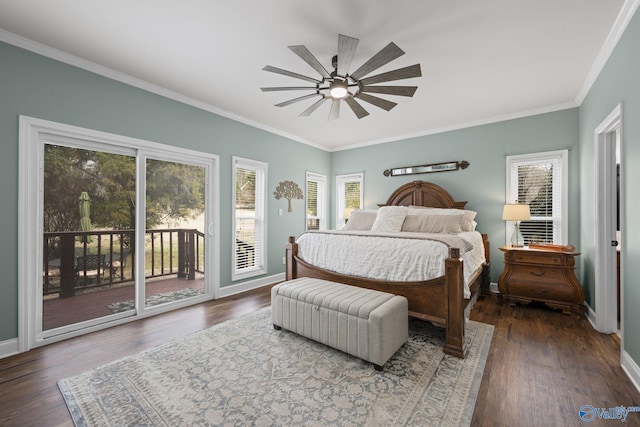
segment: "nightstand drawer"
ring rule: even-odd
[[[499,249],[504,252],[504,269],[498,280],[498,286],[500,293],[498,297],[500,301],[515,303],[528,303],[534,301],[541,301],[553,308],[559,308],[565,313],[574,313],[580,315],[584,312],[584,295],[582,287],[574,274],[575,257],[581,253],[574,251],[557,252],[550,250],[531,249],[527,247],[511,247],[507,246]]]
[[[514,255],[514,261],[520,263],[528,263],[546,265],[551,265],[560,266],[564,265],[564,261],[565,257],[561,254],[548,253],[522,252],[516,252]]]
[[[515,276],[513,282],[509,284],[508,292],[512,295],[517,295],[523,297],[527,297],[536,300],[572,301],[575,293],[573,288],[564,285],[557,280],[548,280],[552,277],[547,276],[545,281],[543,275],[542,280],[531,281],[530,279],[524,280],[519,280]]]

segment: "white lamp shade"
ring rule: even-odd
[[[343,217],[346,221],[347,220],[349,219],[351,214],[354,210],[354,208],[345,208],[343,212]]]
[[[502,220],[511,221],[526,221],[531,219],[530,210],[529,205],[525,204],[505,204],[503,209]]]

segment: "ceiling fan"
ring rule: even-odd
[[[331,100],[331,106],[328,119],[333,120],[339,118],[341,101],[344,100],[358,118],[361,119],[369,114],[357,100],[365,101],[387,111],[391,110],[397,103],[372,95],[370,93],[412,97],[418,86],[396,86],[374,85],[379,83],[412,78],[421,76],[421,69],[419,64],[401,68],[369,77],[365,76],[405,54],[394,42],[390,43],[352,73],[347,73],[357,47],[359,39],[354,38],[339,34],[338,41],[338,52],[332,59],[333,72],[329,73],[313,54],[303,45],[287,46],[298,56],[320,74],[320,79],[309,77],[304,75],[267,65],[263,70],[292,77],[314,83],[316,86],[278,87],[264,87],[260,89],[265,92],[278,91],[314,91],[312,93],[274,105],[282,107],[308,99],[320,97],[317,101],[301,113],[300,116],[308,116],[320,107],[325,101]]]

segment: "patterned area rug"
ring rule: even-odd
[[[203,295],[203,291],[191,288],[186,288],[180,290],[156,294],[150,296],[145,299],[145,306],[153,306],[201,295]],[[135,308],[134,299],[130,300],[122,301],[108,304],[105,306],[114,314],[133,309]]]
[[[235,425],[388,426],[395,425],[469,426],[493,333],[493,326],[471,321],[467,324],[466,337],[470,345],[469,356],[463,360],[443,354],[444,331],[425,322],[411,320],[409,341],[386,363],[382,372],[376,371],[371,364],[289,332],[273,330],[269,307],[261,310],[58,382],[76,426],[122,426]]]

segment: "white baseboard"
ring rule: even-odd
[[[18,339],[16,338],[6,340],[0,342],[0,359],[8,357],[13,355],[18,354]]]
[[[632,382],[639,393],[640,391],[640,368],[637,364],[626,351],[622,351],[621,356],[621,366]]]
[[[220,288],[218,297],[220,298],[233,295],[265,286],[280,282],[285,280],[285,273],[278,274],[249,281],[238,284]],[[0,359],[8,357],[19,353],[18,348],[18,339],[16,338],[0,342]],[[112,324],[108,326],[114,326]]]
[[[285,273],[280,273],[274,275],[244,282],[236,285],[227,286],[219,288],[219,298],[225,297],[255,289],[265,286],[284,281],[286,278]]]
[[[620,358],[620,365],[623,369],[637,390],[640,392],[640,368],[637,364],[626,351],[622,350]],[[596,314],[594,310],[585,302],[587,309],[586,317],[591,324],[593,329],[597,331],[597,329],[595,325],[596,321]]]

